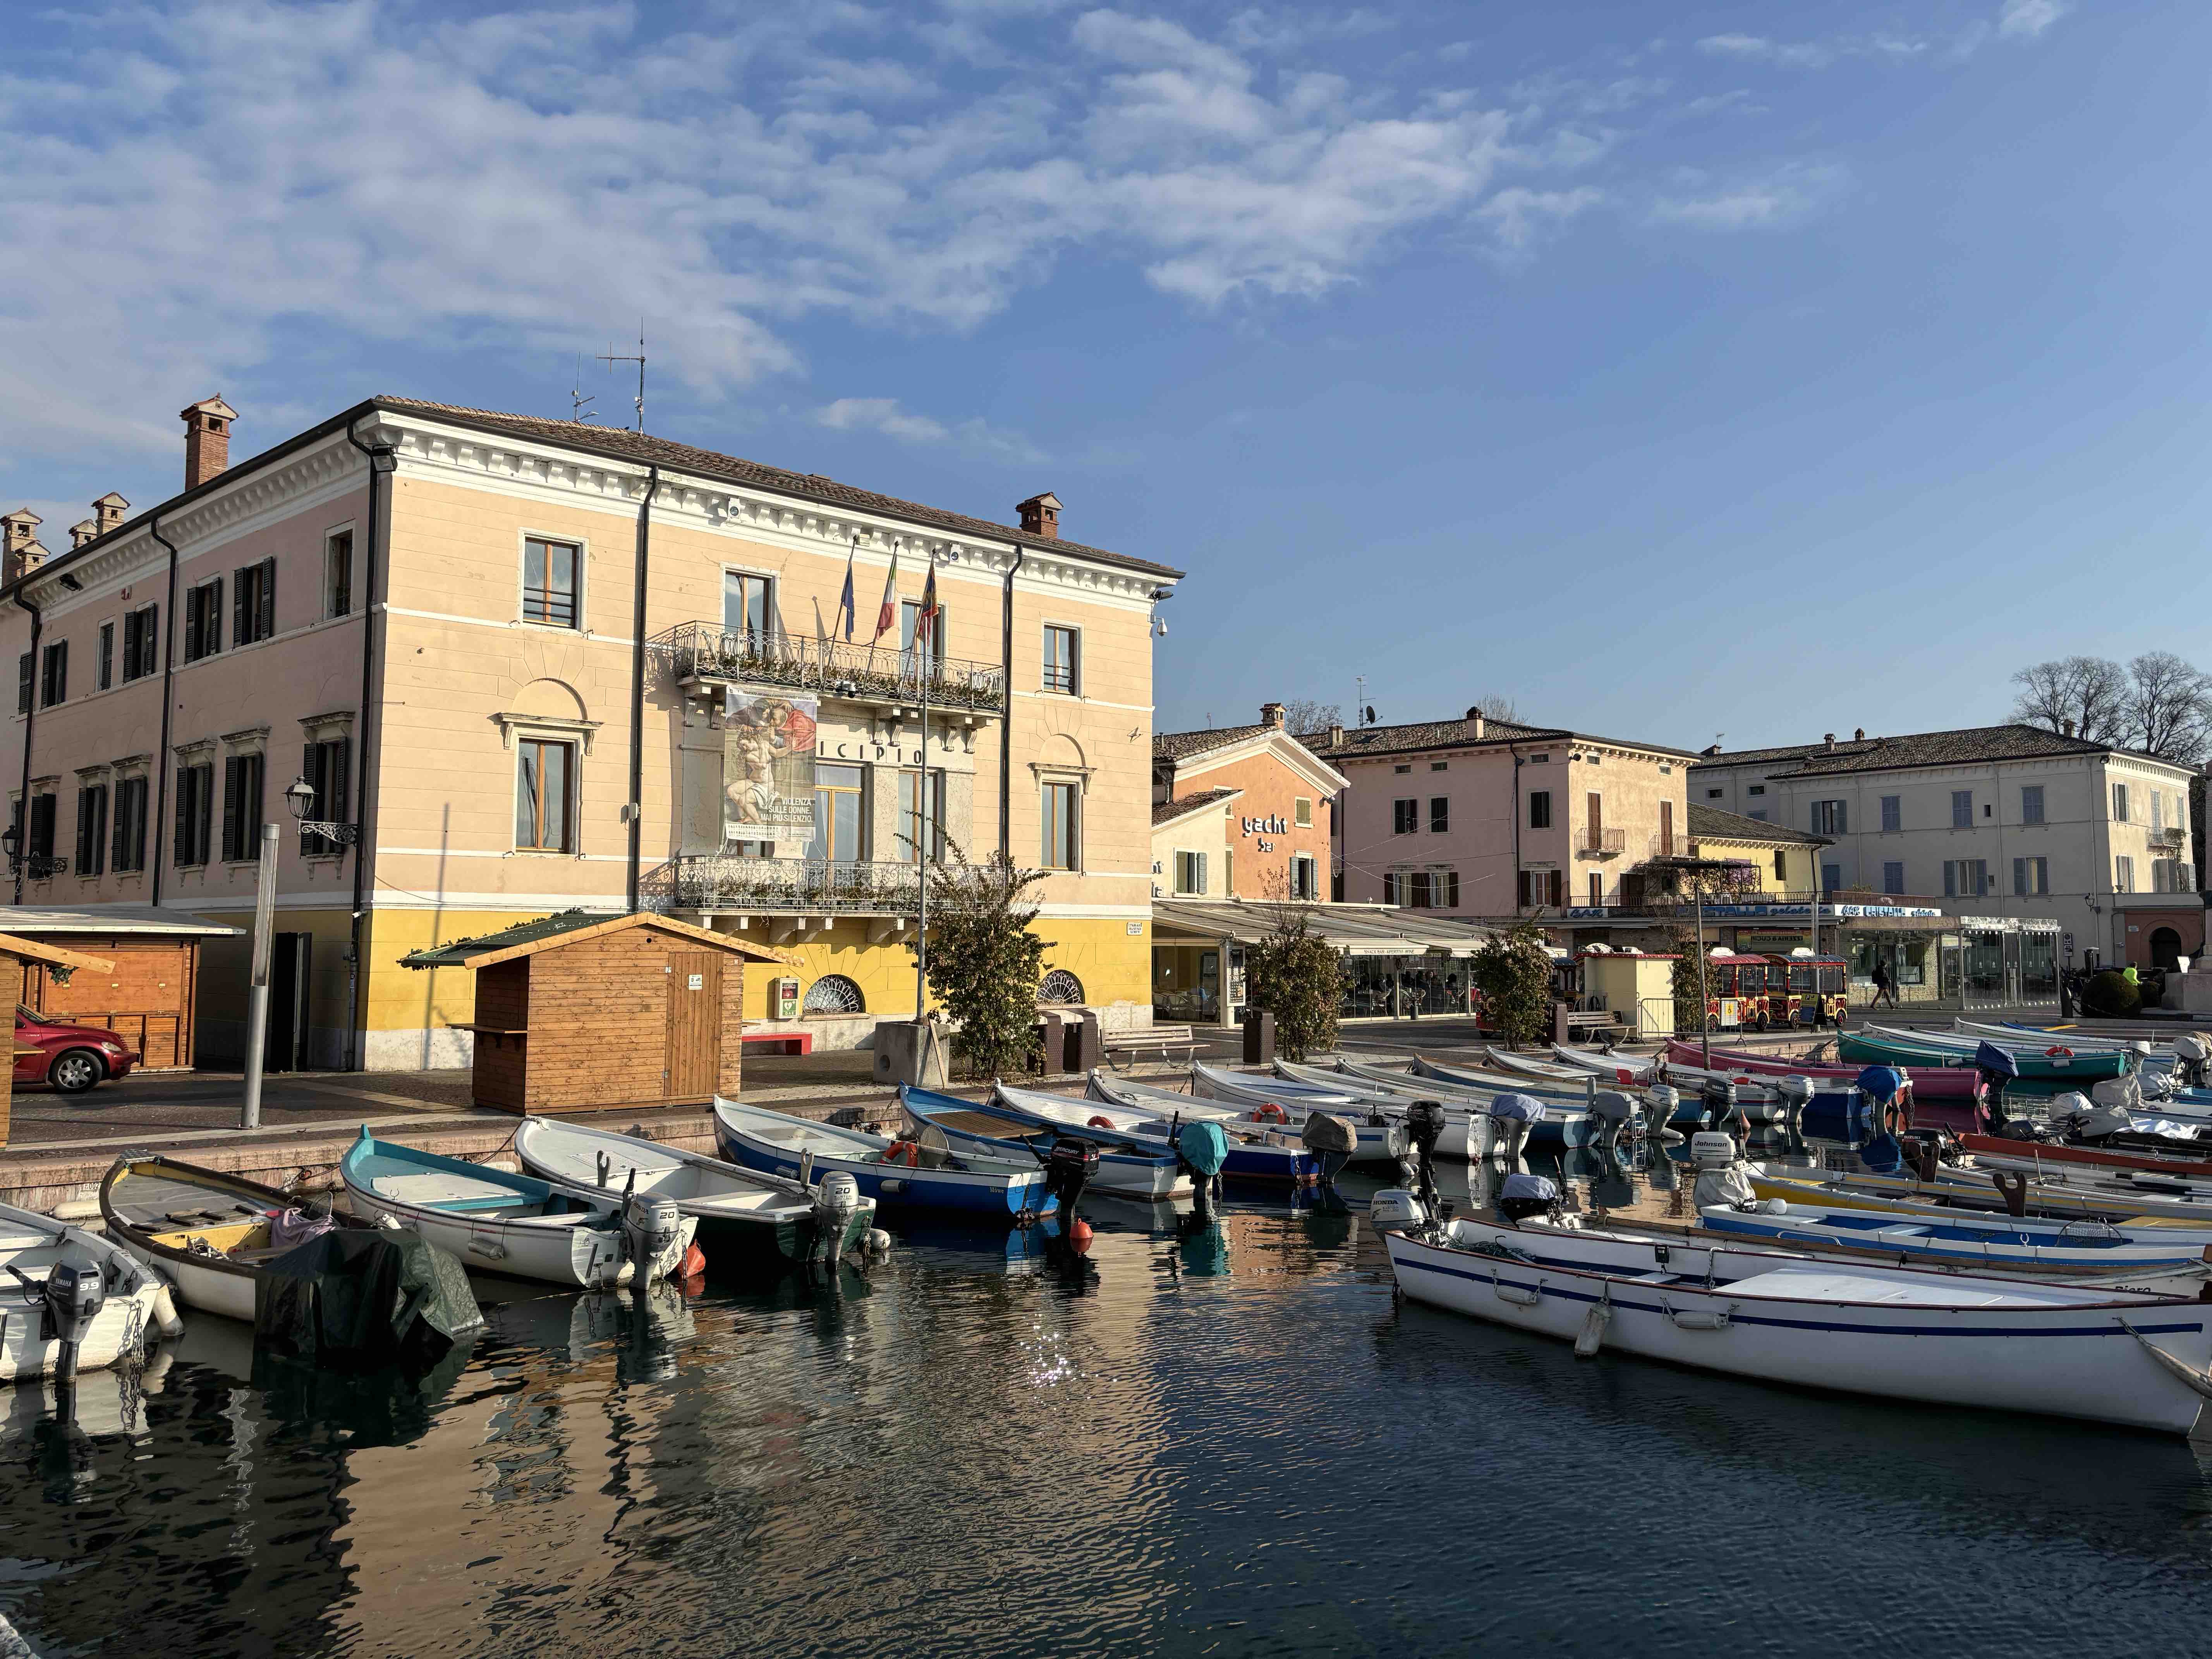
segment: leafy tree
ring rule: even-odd
[[[1483,994],[1485,1024],[1511,1046],[1526,1046],[1540,1041],[1548,1028],[1552,964],[1542,931],[1531,921],[1522,921],[1483,942],[1470,963],[1471,977]]]
[[[957,845],[950,845],[950,860],[930,868],[926,979],[939,1004],[957,1025],[957,1051],[969,1076],[988,1077],[1028,1073],[1031,1068],[1036,1014],[1036,994],[1042,977],[1045,943],[1030,929],[1040,909],[1026,893],[1043,879],[1042,871],[1018,869],[994,854],[984,864],[971,863]]]
[[[1334,1048],[1339,1032],[1339,1012],[1348,975],[1341,953],[1310,927],[1307,911],[1285,904],[1279,909],[1270,933],[1245,951],[1247,1006],[1273,1015],[1277,1045],[1285,1057],[1297,1061]]]
[[[1700,992],[1699,949],[1697,941],[1686,934],[1679,935],[1675,945],[1678,955],[1673,969],[1674,1028],[1678,1034],[1697,1034],[1705,1030],[1706,1000]]]

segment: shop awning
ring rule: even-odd
[[[1492,929],[1460,920],[1381,905],[1313,903],[1288,906],[1230,901],[1155,901],[1152,912],[1156,945],[1233,943],[1253,945],[1274,932],[1285,908],[1303,912],[1311,929],[1340,951],[1358,957],[1469,957],[1494,933]]]

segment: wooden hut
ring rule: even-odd
[[[519,1113],[569,1113],[708,1102],[717,1092],[734,1096],[739,1088],[744,967],[748,960],[781,964],[779,954],[722,933],[647,912],[616,916],[572,910],[475,939],[422,950],[401,959],[410,969],[468,969],[475,973],[475,1017],[465,1028],[474,1033],[473,1098],[478,1105]]]
[[[201,949],[206,939],[242,938],[244,930],[163,910],[122,907],[100,911],[74,911],[26,907],[0,907],[0,933],[108,959],[112,966],[102,972],[56,975],[39,961],[26,959],[15,980],[20,1004],[49,1018],[111,1029],[141,1055],[141,1070],[191,1070],[195,1063],[195,1029]]]
[[[105,975],[115,967],[108,959],[81,953],[34,940],[0,933],[0,975],[15,975],[34,965],[58,979],[67,979],[77,974]],[[10,1133],[12,1112],[13,1054],[21,1051],[11,1037],[11,1063],[0,1070],[0,1147],[7,1145]]]

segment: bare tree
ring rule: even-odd
[[[2010,714],[2013,720],[2060,732],[2069,724],[2079,736],[2092,741],[2121,741],[2126,737],[2129,724],[2127,676],[2118,664],[2106,659],[2080,655],[2035,664],[2015,672],[2011,678],[2019,690]]]
[[[1287,701],[1285,704],[1285,726],[1292,735],[1305,736],[1325,733],[1332,726],[1343,724],[1340,704],[1324,703],[1314,699],[1297,698]]]
[[[1478,696],[1470,706],[1471,710],[1479,711],[1486,719],[1520,724],[1521,720],[1513,700],[1505,695],[1493,692]]]
[[[2128,744],[2145,752],[2191,766],[2199,764],[2212,748],[2212,678],[2172,652],[2156,651],[2141,654],[2128,664],[2124,702]]]

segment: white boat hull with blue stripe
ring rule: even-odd
[[[718,1096],[714,1107],[717,1141],[726,1158],[748,1168],[796,1180],[804,1158],[813,1181],[835,1170],[852,1176],[863,1194],[886,1206],[954,1212],[1006,1224],[1056,1210],[1057,1203],[1046,1191],[1044,1172],[1033,1158],[958,1156],[933,1165],[927,1148],[914,1148],[914,1163],[884,1161],[893,1146],[911,1146],[886,1137],[781,1114]]]
[[[2212,1395],[2212,1305],[2096,1289],[1778,1257],[1747,1276],[1708,1287],[1702,1249],[1638,1245],[1644,1267],[1595,1269],[1488,1253],[1528,1248],[1520,1230],[1463,1219],[1452,1223],[1445,1243],[1388,1231],[1383,1236],[1399,1286],[1412,1299],[1517,1328],[1641,1356],[1757,1380],[1931,1403],[2051,1414],[2188,1435]]]
[[[1041,1169],[1053,1146],[1062,1138],[1083,1140],[1103,1147],[1098,1168],[1088,1184],[1091,1191],[1152,1200],[1190,1195],[1193,1183],[1176,1156],[1103,1149],[1104,1144],[1119,1137],[1072,1129],[1041,1127],[989,1102],[979,1103],[902,1085],[897,1097],[902,1109],[915,1125],[930,1125],[941,1132],[955,1153],[1003,1158],[1035,1158]],[[989,1130],[969,1126],[988,1122]]]
[[[994,1103],[1041,1127],[1078,1134],[1120,1134],[1154,1146],[1172,1157],[1176,1114],[1162,1114],[1147,1108],[1124,1108],[1093,1100],[1013,1088],[1000,1083],[994,1091]],[[1222,1127],[1228,1146],[1220,1173],[1229,1179],[1302,1183],[1314,1176],[1316,1166],[1294,1134],[1202,1111],[1188,1115],[1183,1121],[1212,1121]]]

